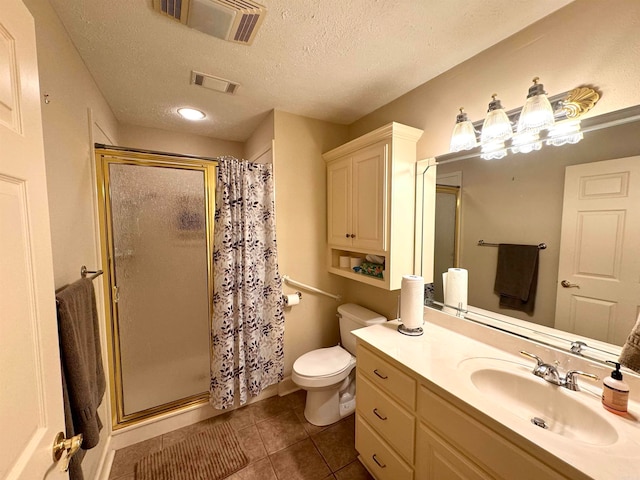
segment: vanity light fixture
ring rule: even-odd
[[[503,158],[507,155],[507,151],[504,142],[495,141],[493,142],[482,143],[481,156],[482,159],[487,160],[499,159]]]
[[[581,121],[578,119],[568,119],[561,122],[557,122],[549,131],[546,143],[547,145],[560,146],[566,144],[574,144],[583,139],[583,133],[581,130]]]
[[[555,122],[553,109],[548,99],[543,85],[538,82],[540,78],[536,77],[532,80],[533,84],[529,89],[526,101],[522,109],[518,122],[517,133],[538,134],[541,130],[551,128]]]
[[[492,94],[492,100],[488,106],[488,113],[483,123],[481,134],[481,142],[482,146],[481,157],[486,160],[496,159],[500,159],[507,155],[504,142],[512,137],[513,133],[511,122],[503,108],[499,99],[497,99],[497,94]]]
[[[200,120],[206,117],[205,113],[199,110],[192,108],[183,107],[176,110],[183,118],[194,121]]]
[[[462,108],[457,117],[450,144],[450,153],[471,149],[480,144],[480,157],[486,160],[499,159],[505,157],[510,149],[512,153],[527,153],[541,149],[543,144],[557,146],[576,143],[583,139],[579,117],[591,109],[600,98],[600,94],[590,87],[580,87],[549,98],[536,76],[531,87],[524,106],[520,109],[516,109],[505,112],[496,94],[492,94],[492,100],[489,104],[487,117],[483,120],[471,123]],[[476,141],[476,133],[480,133],[480,143]]]
[[[468,118],[462,107],[458,110],[460,111],[456,118],[456,123],[451,137],[450,150],[452,152],[456,152],[464,150],[468,150],[477,146],[476,134],[475,129],[472,123]]]
[[[492,94],[492,101],[488,104],[487,116],[483,123],[481,135],[481,141],[482,145],[490,143],[503,142],[511,138],[513,134],[511,123],[496,94]]]
[[[538,133],[522,132],[523,133],[518,133],[513,137],[511,149],[512,153],[528,153],[535,150],[540,150],[542,147],[542,142],[540,141],[540,137]]]

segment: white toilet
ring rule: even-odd
[[[314,350],[303,355],[293,363],[292,381],[307,392],[304,414],[307,421],[318,426],[324,426],[329,425],[352,413],[355,409],[355,392],[356,338],[350,331],[371,325],[387,322],[386,318],[357,304],[348,303],[338,307],[338,314],[340,327],[341,345]]]

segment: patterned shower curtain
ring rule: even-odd
[[[210,402],[214,408],[223,409],[237,404],[244,405],[249,397],[258,395],[263,389],[282,380],[284,367],[284,318],[282,294],[282,280],[278,272],[275,222],[274,189],[271,165],[251,163],[224,156],[219,162],[217,179],[213,261],[214,281],[210,394]]]

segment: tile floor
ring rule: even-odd
[[[273,397],[184,428],[139,443],[117,451],[114,459],[109,480],[134,480],[134,467],[138,460],[144,456],[176,443],[216,423],[230,422],[249,459],[249,465],[229,477],[228,480],[367,480],[372,478],[356,458],[354,414],[337,423],[326,427],[317,427],[304,420],[303,411],[306,392],[301,390],[283,397]]]

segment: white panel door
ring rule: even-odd
[[[0,479],[68,479],[67,473],[61,473],[52,461],[52,445],[57,432],[64,431],[60,368],[49,223],[34,23],[29,11],[20,0],[2,0],[0,11],[0,377],[2,384],[0,391]]]
[[[567,331],[619,345],[623,343],[636,320],[640,309],[640,256],[636,254],[640,236],[640,157],[625,158],[572,166],[566,168],[555,327]]]

